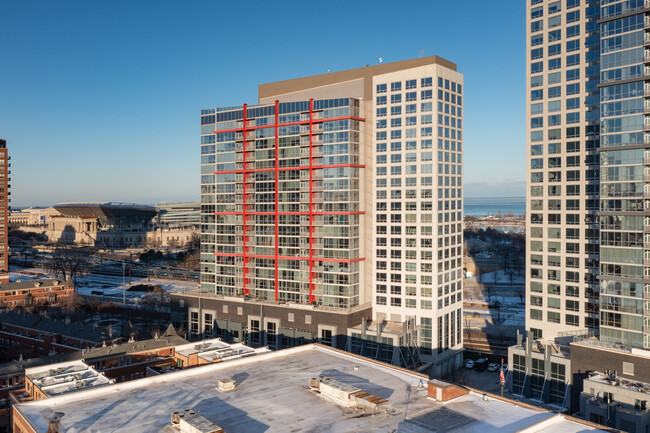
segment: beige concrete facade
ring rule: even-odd
[[[583,66],[578,79],[570,78],[570,72],[577,67],[568,60],[569,56],[579,55],[581,67],[593,47],[587,47],[590,34],[586,30],[588,21],[594,24],[595,17],[587,18],[588,3],[582,2],[576,7],[567,9],[563,2],[544,0],[531,5],[532,1],[526,1],[526,137],[527,159],[527,244],[526,271],[527,277],[526,330],[532,330],[536,337],[551,340],[563,333],[598,328],[598,238],[599,234],[596,216],[598,204],[598,137],[589,133],[595,124],[597,133],[598,118],[588,122],[588,112],[593,110],[593,95],[597,95],[596,81],[588,79]],[[579,121],[569,123],[568,113],[578,113]],[[573,22],[576,13],[580,18]],[[577,34],[572,30],[579,26]],[[594,102],[598,107],[598,96]]]
[[[400,323],[415,317],[423,344],[423,359],[434,362],[434,374],[443,374],[461,365],[462,331],[462,100],[463,75],[457,72],[455,64],[436,56],[432,56],[259,85],[259,102],[266,105],[278,99],[282,102],[349,97],[359,98],[363,122],[360,144],[360,161],[365,165],[359,190],[362,218],[361,251],[366,260],[362,262],[360,290],[362,302],[372,302],[374,320]]]

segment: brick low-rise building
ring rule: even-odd
[[[18,281],[15,282],[0,284],[0,307],[6,307],[12,309],[18,307],[23,307],[27,308],[42,305],[53,305],[72,300],[75,293],[75,287],[71,280],[46,279],[42,280]]]

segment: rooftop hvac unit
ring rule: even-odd
[[[220,391],[231,391],[235,390],[235,381],[230,379],[219,379],[217,382],[217,389]]]
[[[182,411],[176,411],[171,414],[171,423],[175,430],[184,433],[224,433],[223,429],[190,409],[186,409]]]

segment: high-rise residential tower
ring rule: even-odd
[[[527,0],[527,144],[528,166],[527,191],[527,292],[526,327],[535,338],[552,339],[565,333],[597,330],[599,326],[598,296],[599,292],[599,229],[598,225],[599,185],[599,156],[597,151],[600,145],[599,124],[599,21],[600,11],[597,3],[581,0]]]
[[[5,139],[0,139],[0,283],[9,283],[9,257],[8,236],[9,198],[9,180],[10,168],[8,152]]]
[[[569,331],[597,330],[601,341],[650,348],[649,304],[650,294],[650,120],[646,115],[650,108],[650,49],[650,2],[644,0],[558,1],[527,0],[527,28],[528,212],[528,286],[527,328],[535,335],[551,339]]]
[[[440,374],[460,365],[462,344],[462,129],[463,78],[454,64],[437,57],[428,57],[260,85],[258,105],[201,110],[202,183],[202,219],[201,292],[183,297],[183,304],[189,304],[189,331],[196,335],[209,333],[247,338],[249,343],[284,347],[315,340],[403,365],[412,365],[412,357],[433,363]],[[401,352],[392,348],[411,347],[415,350]]]

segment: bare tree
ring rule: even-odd
[[[513,285],[515,273],[514,269],[511,268],[506,271],[507,276],[509,277],[510,283],[512,285]]]
[[[493,304],[493,308],[497,310],[497,324],[500,323],[500,311],[502,307],[502,305],[500,301],[496,300],[495,301]]]
[[[84,251],[77,250],[73,248],[65,246],[59,246],[53,251],[51,261],[48,266],[55,276],[58,276],[65,280],[69,278],[76,283],[76,277],[86,271],[89,266],[89,259],[88,254]]]

